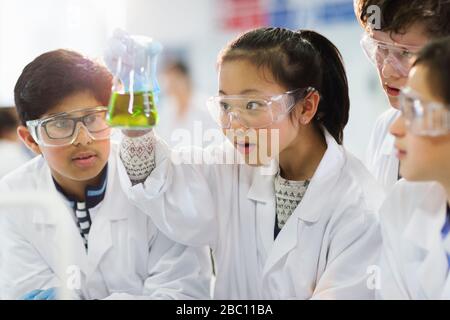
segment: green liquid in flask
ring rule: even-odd
[[[153,92],[149,91],[145,92],[135,92],[134,94],[113,92],[109,104],[109,110],[107,118],[108,123],[111,127],[139,129],[146,129],[154,127],[158,122],[158,115],[154,100]]]

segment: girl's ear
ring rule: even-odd
[[[20,138],[25,145],[32,151],[36,154],[42,154],[42,153],[39,146],[35,141],[32,136],[27,127],[20,125],[17,129],[17,133]]]
[[[312,91],[314,92],[309,93],[307,97],[303,99],[302,103],[303,105],[302,111],[299,115],[298,120],[299,118],[299,123],[303,125],[306,125],[312,122],[317,113],[319,104],[320,102],[320,94],[316,91]]]

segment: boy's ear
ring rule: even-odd
[[[17,129],[17,133],[20,138],[25,145],[32,151],[36,154],[42,154],[38,144],[35,141],[32,136],[27,127],[20,125]]]

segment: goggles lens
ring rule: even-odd
[[[400,97],[402,114],[405,119],[408,130],[417,135],[426,136],[438,136],[450,133],[450,107],[447,107],[439,103],[431,102],[424,102],[411,88],[407,88],[402,91]]]
[[[229,95],[217,96],[209,98],[207,102],[208,110],[215,121],[219,124],[221,128],[230,128],[233,118],[247,128],[264,128],[279,120],[284,115],[288,114],[299,100],[304,99],[308,93],[316,90],[312,88],[303,88],[290,91],[280,95],[264,97],[237,95]]]
[[[417,52],[420,50],[420,47],[410,46],[401,46],[397,44],[380,41],[374,39],[366,34],[362,39],[360,43],[367,57],[377,68],[382,69],[386,63],[390,64],[401,76],[406,77],[408,74],[416,57]]]
[[[47,118],[32,121],[28,121],[27,125],[37,143],[44,146],[64,146],[72,144],[78,136],[80,129],[83,127],[91,139],[96,140],[102,140],[110,138],[111,130],[106,120],[107,110],[106,106],[86,109],[76,110],[69,113],[60,113]]]

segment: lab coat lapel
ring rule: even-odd
[[[255,177],[257,177],[258,169],[251,170],[251,179],[245,176],[250,171],[242,169],[242,166],[237,166],[239,182],[236,187],[239,188],[239,208],[233,209],[240,212],[238,224],[244,226],[248,226],[242,234],[243,243],[241,244],[242,248],[240,257],[244,262],[245,270],[237,284],[240,292],[246,293],[242,296],[257,298],[262,298],[258,295],[262,292],[259,277],[262,268],[258,262],[258,253],[261,254],[261,249],[258,245],[257,237],[258,239],[257,216],[256,218],[258,202],[256,202],[256,208],[253,201],[261,200],[261,195],[260,191],[265,191],[258,187]],[[254,285],[247,285],[250,283]]]
[[[385,179],[382,179],[389,182],[388,185],[394,185],[398,179],[399,173],[399,162],[396,156],[394,151],[395,147],[395,137],[388,132],[383,142],[381,149],[381,155],[385,160],[386,166],[384,171]]]
[[[309,223],[314,223],[318,221],[322,212],[326,211],[331,202],[334,194],[333,190],[336,186],[340,173],[345,161],[343,153],[340,147],[326,130],[324,132],[327,144],[327,149],[318,167],[302,200],[279,234],[273,245],[264,269],[264,274],[267,274],[272,267],[287,254],[298,245],[299,237],[299,226],[300,220]],[[323,195],[327,195],[327,201],[318,201]]]
[[[54,244],[58,249],[59,254],[56,258],[57,261],[62,261],[61,265],[62,269],[57,273],[63,278],[66,276],[70,266],[75,266],[79,268],[85,276],[87,273],[87,253],[81,236],[77,226],[73,220],[69,215],[74,213],[68,211],[65,214],[60,216],[56,226],[55,237],[53,240]]]
[[[381,154],[385,156],[390,156],[394,154],[395,140],[394,136],[388,132],[386,136],[383,141],[381,148]]]
[[[280,232],[269,253],[268,258],[264,267],[263,274],[266,275],[271,269],[279,261],[288,253],[297,246],[298,236],[298,227],[299,219],[289,219],[288,221]]]
[[[116,175],[116,160],[114,156],[110,156],[108,164],[108,168],[107,187],[104,199],[99,205],[100,206],[94,220],[89,233],[89,245],[88,256],[89,260],[88,273],[88,280],[99,266],[100,263],[107,252],[112,246],[112,224],[116,221],[128,218],[125,198],[121,189],[118,183],[115,183]]]
[[[411,219],[404,231],[404,238],[411,243],[416,249],[416,253],[406,267],[406,273],[412,275],[416,274],[419,280],[419,284],[425,296],[430,299],[435,299],[441,296],[447,278],[448,264],[440,232],[445,220],[445,197],[438,192],[431,194],[427,194],[418,208],[414,211]]]
[[[105,254],[110,248],[112,244],[111,229],[111,223],[107,216],[105,218],[105,212],[104,208],[101,208],[98,213],[91,227],[89,234],[89,245],[88,256],[89,260],[88,271],[88,281],[98,267],[100,262]]]
[[[62,205],[60,212],[54,214],[48,211],[44,212],[40,210],[36,210],[33,217],[33,223],[44,228],[42,233],[45,238],[44,243],[48,248],[49,256],[52,262],[52,267],[61,279],[66,279],[69,266],[77,266],[85,275],[87,270],[87,257],[84,245],[78,229],[73,219],[73,213],[70,208]],[[57,191],[52,178],[50,170],[46,164],[42,168],[41,177],[40,175],[38,190],[49,190],[50,196],[61,199],[61,203],[66,202],[65,198]]]
[[[254,172],[251,186],[247,195],[248,198],[256,202],[256,223],[257,237],[261,240],[258,242],[262,245],[257,246],[259,253],[263,258],[264,262],[272,247],[274,240],[275,214],[276,214],[275,203],[274,176],[273,174],[266,174],[266,172],[277,172],[278,164],[274,159],[270,165],[274,170],[265,171],[266,169],[256,168]]]

